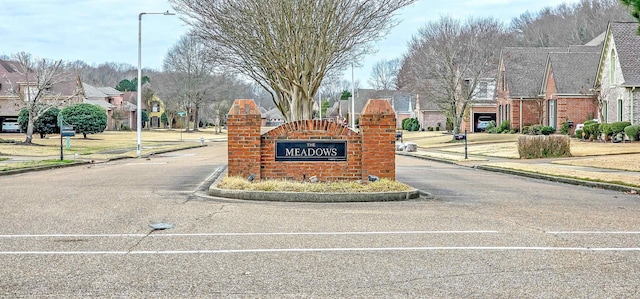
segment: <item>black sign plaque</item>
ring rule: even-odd
[[[342,140],[277,140],[275,144],[276,150],[275,161],[296,161],[305,162],[310,161],[314,162],[335,161],[346,161],[346,141]]]

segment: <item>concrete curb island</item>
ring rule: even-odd
[[[256,201],[293,202],[324,203],[368,202],[401,201],[416,199],[423,197],[430,197],[427,193],[414,189],[408,191],[390,192],[367,192],[343,193],[296,192],[257,191],[241,190],[218,189],[217,186],[224,177],[226,173],[226,165],[213,172],[213,182],[209,187],[208,192],[208,196],[236,199]]]

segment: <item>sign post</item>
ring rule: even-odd
[[[464,141],[465,155],[465,159],[468,159],[467,141],[467,130],[465,129],[464,137]]]
[[[177,113],[180,118],[183,118],[183,126],[185,125],[184,118],[184,117],[186,114],[186,112],[181,111]],[[182,133],[184,128],[181,128],[180,133],[180,141],[183,141]]]
[[[64,123],[63,119],[62,114],[59,114],[59,119],[60,119],[59,123],[60,133],[60,161],[63,161],[64,156],[63,155],[63,137],[66,137],[67,143],[67,149],[71,148],[70,147],[70,141],[69,137],[71,137],[75,136],[74,126]]]

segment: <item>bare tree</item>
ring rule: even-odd
[[[370,51],[369,43],[382,38],[395,23],[393,17],[395,11],[416,1],[414,0],[300,0],[292,1],[270,0],[238,0],[234,1],[220,0],[203,1],[197,0],[170,0],[176,10],[184,15],[183,20],[192,27],[196,34],[209,42],[226,64],[254,80],[271,93],[272,99],[287,121],[311,118],[315,94],[320,86],[323,78],[330,70],[343,69]]]
[[[510,27],[520,46],[551,47],[585,44],[606,30],[609,20],[620,21],[632,20],[629,10],[616,0],[582,0],[576,3],[570,4],[564,3],[554,8],[546,7],[536,13],[526,12],[513,19]]]
[[[412,72],[424,81],[415,83],[416,86],[429,86],[427,95],[434,99],[453,123],[455,133],[459,133],[461,123],[468,112],[468,108],[473,102],[477,84],[483,78],[494,69],[497,63],[499,53],[498,49],[504,44],[507,37],[507,32],[504,26],[498,20],[490,18],[482,19],[469,19],[463,23],[450,17],[441,17],[440,21],[430,23],[419,29],[419,33],[412,39],[405,63]]]
[[[371,75],[368,82],[375,90],[389,90],[398,89],[398,75],[400,68],[400,60],[396,58],[396,59],[389,60],[383,59],[374,64]]]
[[[7,79],[7,82],[10,86],[10,94],[16,97],[21,104],[23,103],[29,114],[26,136],[24,143],[31,144],[33,137],[34,123],[51,108],[60,106],[65,102],[80,94],[77,85],[72,88],[65,88],[66,84],[74,82],[74,76],[70,73],[64,71],[64,66],[62,60],[34,59],[31,54],[25,52],[21,52],[14,55],[16,70],[20,77],[21,82],[12,82]],[[15,86],[14,83],[19,83],[19,86]]]
[[[194,36],[187,35],[182,37],[176,45],[170,50],[165,58],[163,67],[165,72],[170,72],[172,76],[182,84],[182,89],[185,98],[189,104],[189,109],[193,104],[194,120],[194,131],[198,131],[199,116],[199,112],[206,101],[210,100],[210,96],[207,95],[213,87],[211,80],[214,69],[214,65],[212,59],[213,55],[207,55],[208,51],[202,42]],[[187,131],[190,129],[187,124]]]
[[[215,134],[221,134],[223,125],[226,121],[226,115],[231,107],[229,101],[224,100],[220,101],[217,101],[211,104],[210,108],[212,112],[213,120],[215,127]]]
[[[97,65],[89,65],[83,61],[78,60],[76,61],[65,63],[65,69],[70,72],[75,74],[79,74],[82,81],[97,86],[108,86],[115,87],[122,79],[135,77],[137,73],[135,66],[128,64],[122,63],[108,62]],[[143,72],[147,73],[151,70],[145,70]]]

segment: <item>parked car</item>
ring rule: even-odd
[[[492,120],[491,117],[485,116],[481,116],[478,118],[478,122],[476,126],[477,131],[486,131],[486,130],[489,126]]]
[[[4,121],[2,124],[2,132],[20,132],[20,127],[18,122],[16,121]]]

